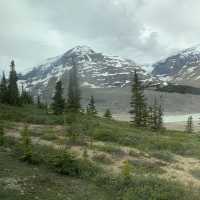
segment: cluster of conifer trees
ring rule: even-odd
[[[144,85],[142,85],[142,84],[136,71],[135,70],[134,74],[132,86],[132,93],[130,105],[131,107],[130,113],[132,116],[132,123],[137,127],[145,127],[150,128],[154,130],[158,130],[162,128],[163,128],[163,109],[161,104],[158,104],[158,102],[155,98],[153,105],[149,105],[148,106],[147,101],[144,95]]]
[[[80,103],[81,97],[78,80],[77,73],[77,68],[75,64],[73,64],[73,66],[69,73],[69,77],[68,96],[66,103],[65,100],[63,97],[63,91],[62,84],[61,80],[56,83],[55,92],[53,99],[52,107],[54,114],[59,115],[64,113],[65,112],[70,112],[77,113],[81,111],[81,105]]]
[[[21,91],[19,91],[17,83],[18,77],[17,79],[17,74],[15,68],[15,62],[13,61],[11,61],[9,77],[7,80],[4,73],[3,72],[2,76],[0,84],[0,103],[7,104],[11,105],[18,106],[25,104],[32,104],[33,102],[32,96],[25,90],[23,86],[22,85]]]
[[[77,113],[82,112],[83,109],[81,107],[81,94],[79,85],[77,68],[74,62],[73,61],[73,66],[69,73],[68,93],[68,96],[66,102],[65,99],[63,97],[63,92],[62,81],[60,80],[56,83],[55,92],[53,99],[52,107],[54,114],[59,115],[60,115],[67,112],[72,113]],[[95,105],[95,101],[93,96],[91,96],[87,107],[86,109],[86,113],[94,116],[98,113]],[[110,118],[112,117],[111,113],[109,109],[107,109],[103,117]]]

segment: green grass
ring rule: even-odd
[[[151,162],[143,160],[129,160],[129,162],[132,167],[132,169],[133,173],[140,174],[163,174],[165,171],[161,168],[163,165],[163,164],[156,162]]]
[[[124,154],[124,153],[121,149],[120,147],[109,144],[105,145],[93,145],[93,148],[99,151],[104,151],[102,152],[108,153],[114,156],[119,156]]]
[[[171,199],[182,200],[198,200],[199,193],[194,190],[189,190],[184,186],[174,182],[163,180],[155,176],[138,175],[124,178],[122,175],[116,176],[105,173],[96,173],[86,178],[79,178],[75,176],[67,176],[60,172],[54,173],[51,168],[49,168],[45,165],[31,165],[24,162],[18,162],[15,152],[14,153],[11,148],[9,151],[0,147],[0,199],[9,200],[47,199],[50,200],[59,199],[57,200],[66,199],[72,199],[76,200],[81,199],[90,200],[88,199],[102,200],[131,199],[146,200],[150,199],[155,200],[167,200]],[[45,148],[41,148],[44,150],[40,153],[42,154],[46,152]],[[55,155],[52,151],[50,155]],[[43,155],[45,159],[47,157]]]
[[[11,200],[40,199],[66,199],[66,198],[74,200],[78,199],[125,200],[133,199],[138,200],[167,200],[171,199],[182,200],[198,200],[199,196],[195,189],[188,190],[186,187],[176,182],[160,179],[157,175],[163,173],[161,167],[163,163],[153,163],[138,161],[130,161],[135,175],[128,178],[121,175],[108,174],[98,165],[93,162],[76,158],[72,156],[46,147],[36,146],[33,147],[33,155],[34,165],[29,164],[18,160],[21,156],[18,146],[15,141],[6,140],[7,150],[0,148],[0,199]],[[174,131],[153,132],[146,129],[139,129],[131,126],[126,122],[119,122],[96,117],[92,118],[88,118],[84,115],[80,115],[78,121],[74,124],[75,130],[81,138],[85,136],[89,136],[96,140],[108,142],[108,144],[103,146],[97,145],[93,145],[96,149],[110,154],[119,156],[125,153],[120,149],[120,145],[128,146],[136,148],[143,152],[162,160],[169,162],[173,162],[173,154],[200,158],[200,137],[197,135]],[[14,126],[14,122],[19,122],[46,125],[57,125],[63,123],[63,116],[47,115],[44,110],[39,109],[33,106],[27,106],[19,108],[2,105],[0,105],[0,120],[4,120],[4,126],[7,128]],[[50,133],[47,128],[47,131],[43,130],[35,133],[44,139],[51,140],[55,139],[54,134]],[[106,162],[104,157],[93,158],[100,163]],[[70,132],[66,129],[66,136],[69,137]],[[140,157],[145,154],[135,155]],[[31,134],[34,135],[34,130]]]
[[[87,135],[91,136],[96,140],[108,142],[127,146],[134,147],[144,152],[151,153],[159,151],[163,152],[164,151],[185,156],[190,156],[200,158],[200,136],[193,134],[188,134],[184,132],[164,130],[160,132],[153,132],[150,130],[144,129],[140,129],[133,127],[127,122],[121,122],[113,120],[109,120],[97,117],[95,118],[87,118],[83,115],[80,115],[78,122],[73,126],[77,128],[74,130],[80,134],[78,135]],[[39,109],[35,106],[13,107],[0,104],[0,120],[6,121],[8,127],[13,122],[26,122],[35,124],[50,125],[57,125],[63,123],[63,116],[57,116],[50,114],[48,116],[44,110]],[[67,118],[71,116],[66,116]],[[68,134],[66,130],[66,135]]]
[[[158,159],[168,162],[175,162],[175,159],[173,154],[167,151],[155,151],[151,153],[151,157],[152,156]]]
[[[190,172],[193,177],[200,180],[200,169],[193,169],[195,170],[191,170]]]
[[[86,200],[91,199],[91,200],[95,199],[100,200],[104,199],[106,200],[113,199],[111,195],[105,190],[86,180],[65,176],[61,176],[42,166],[30,165],[19,161],[8,152],[1,148],[0,151],[0,199],[5,200],[25,200],[34,199],[45,200],[43,199],[54,200],[72,199],[74,200],[81,199]]]
[[[63,117],[54,115],[47,115],[45,110],[43,109],[38,109],[37,106],[30,105],[26,105],[21,107],[14,107],[0,104],[0,120],[14,121],[17,122],[24,122],[36,124],[63,124]]]
[[[93,161],[97,162],[101,164],[105,164],[108,165],[113,163],[111,158],[109,158],[106,154],[102,153],[97,153],[99,154],[95,153],[97,154],[93,155],[92,160],[95,160]]]

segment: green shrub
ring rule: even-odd
[[[65,149],[61,148],[60,149],[49,155],[48,161],[51,167],[54,167],[52,168],[56,170],[55,171],[61,174],[63,174],[71,176],[78,176],[80,173],[78,165],[78,162],[76,161],[75,156]]]
[[[5,134],[3,125],[0,121],[0,146],[4,145],[5,139]]]
[[[165,172],[161,167],[165,165],[164,164],[159,162],[151,162],[144,160],[130,160],[129,162],[132,167],[134,172],[138,174],[161,174]]]
[[[97,153],[93,155],[92,159],[97,162],[99,162],[105,164],[111,164],[112,163],[112,159],[109,158],[106,154],[102,153],[98,153],[97,155]]]
[[[132,170],[133,169],[131,165],[127,159],[123,164],[122,169],[122,176],[127,179],[128,178],[132,177],[131,176]]]
[[[190,173],[193,177],[200,180],[200,169],[193,169],[195,170],[191,170]]]
[[[32,162],[32,146],[30,134],[28,128],[28,127],[26,124],[24,128],[21,132],[21,137],[20,150],[22,151],[22,155],[20,159],[25,161]]]
[[[131,199],[138,200],[190,200],[197,200],[199,199],[198,195],[199,194],[194,192],[192,193],[183,186],[177,183],[159,179],[160,178],[152,177],[134,177],[132,181],[131,187],[128,188],[123,194],[123,200],[133,200]]]
[[[52,140],[56,140],[57,138],[56,134],[55,133],[52,129],[47,129],[49,130],[45,130],[45,132],[41,137],[41,139],[52,141]]]
[[[121,148],[110,144],[110,145],[108,144],[106,145],[94,145],[94,148],[100,151],[102,151],[113,155],[114,156],[119,156],[124,154],[124,152]]]
[[[170,152],[168,151],[153,151],[155,152],[151,152],[151,156],[155,157],[156,158],[167,162],[171,162],[175,161],[174,155]]]

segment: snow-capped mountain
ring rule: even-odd
[[[164,80],[182,84],[197,86],[200,86],[200,45],[194,47],[186,49],[161,61],[160,61],[153,65],[153,70],[151,74],[156,75]]]
[[[134,61],[127,59],[123,59],[119,57],[113,56],[107,56],[101,53],[97,53],[89,47],[85,46],[77,46],[63,54],[63,55],[48,59],[41,63],[30,71],[22,76],[21,80],[25,85],[25,87],[37,91],[44,90],[55,87],[55,82],[59,79],[63,80],[64,87],[66,86],[69,72],[74,61],[77,67],[79,72],[80,80],[81,85],[85,87],[96,88],[111,88],[118,87],[122,88],[130,85],[131,78],[130,74],[136,69],[143,82],[146,84],[158,84],[160,83],[158,79],[154,78],[138,65]]]

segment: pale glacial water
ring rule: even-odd
[[[186,122],[188,118],[188,117],[192,116],[194,121],[200,121],[200,113],[193,113],[189,114],[175,115],[168,115],[164,116],[164,121],[165,123],[178,122]]]

